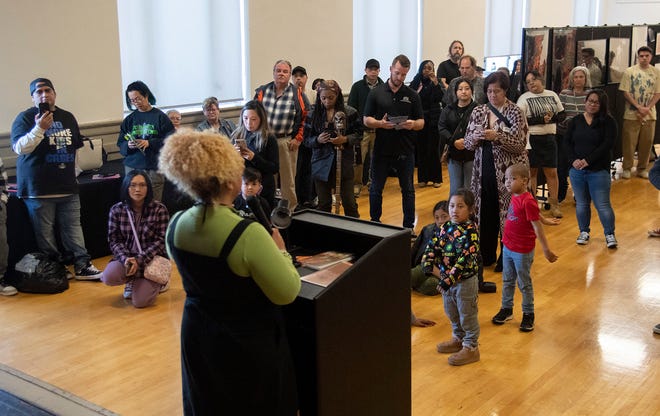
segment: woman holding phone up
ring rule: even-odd
[[[235,148],[245,160],[245,166],[256,169],[261,173],[263,188],[260,195],[266,199],[271,207],[275,207],[275,180],[274,175],[279,172],[279,153],[275,136],[269,132],[266,110],[259,101],[251,100],[245,104],[241,111],[239,125],[232,135],[231,138]]]

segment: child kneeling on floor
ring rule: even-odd
[[[435,276],[427,276],[422,269],[421,260],[425,249],[428,243],[433,237],[438,235],[443,224],[449,220],[448,207],[448,201],[442,200],[434,206],[433,211],[434,223],[426,225],[415,240],[412,248],[411,275],[411,285],[412,289],[422,294],[430,296],[434,296],[439,294],[437,287],[440,280]]]
[[[537,237],[542,247],[544,255],[549,262],[555,262],[558,257],[550,250],[542,225],[556,225],[560,223],[560,219],[541,217],[537,201],[528,190],[528,186],[530,178],[529,168],[523,164],[517,164],[509,167],[505,174],[505,184],[507,189],[511,194],[511,201],[509,205],[502,237],[503,249],[503,271],[502,304],[500,311],[491,319],[494,324],[500,325],[513,318],[513,300],[516,282],[522,294],[522,307],[523,315],[519,330],[530,333],[534,328],[534,297],[530,271],[534,256],[535,244]]]
[[[436,346],[439,353],[454,353],[448,357],[449,364],[457,366],[479,361],[478,337],[480,332],[477,303],[478,295],[479,241],[478,227],[471,218],[474,212],[475,196],[468,190],[462,187],[450,196],[449,209],[450,220],[442,225],[439,233],[429,241],[422,259],[422,268],[426,275],[435,274],[439,279],[438,290],[442,293],[445,311],[451,322],[453,338]]]

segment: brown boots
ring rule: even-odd
[[[455,366],[459,366],[479,361],[480,359],[480,355],[478,347],[471,347],[463,346],[461,341],[453,337],[452,340],[437,344],[437,351],[440,353],[454,353],[448,357],[448,364]]]
[[[458,352],[449,356],[448,361],[449,364],[455,366],[459,366],[479,361],[480,359],[480,355],[478,347],[469,347],[463,346],[463,348]]]
[[[550,205],[550,212],[553,217],[557,218],[561,218],[564,216],[563,215],[560,209],[558,200],[555,198],[548,198],[548,202]]]

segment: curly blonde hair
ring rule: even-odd
[[[204,203],[212,203],[220,194],[220,185],[240,178],[245,167],[243,159],[234,148],[226,136],[208,131],[182,130],[170,135],[165,141],[159,157],[159,170],[183,192]]]

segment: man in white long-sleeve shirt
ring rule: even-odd
[[[19,155],[17,159],[17,172],[18,196],[24,200],[33,226],[38,247],[43,252],[58,262],[64,262],[63,254],[59,251],[55,234],[56,225],[64,249],[73,254],[75,275],[77,280],[99,280],[101,272],[91,264],[89,255],[86,249],[80,219],[80,202],[75,171],[75,151],[83,145],[77,121],[71,113],[55,106],[56,93],[51,81],[45,78],[38,78],[30,83],[30,92],[34,106],[20,113],[13,122],[11,132],[12,150]]]

